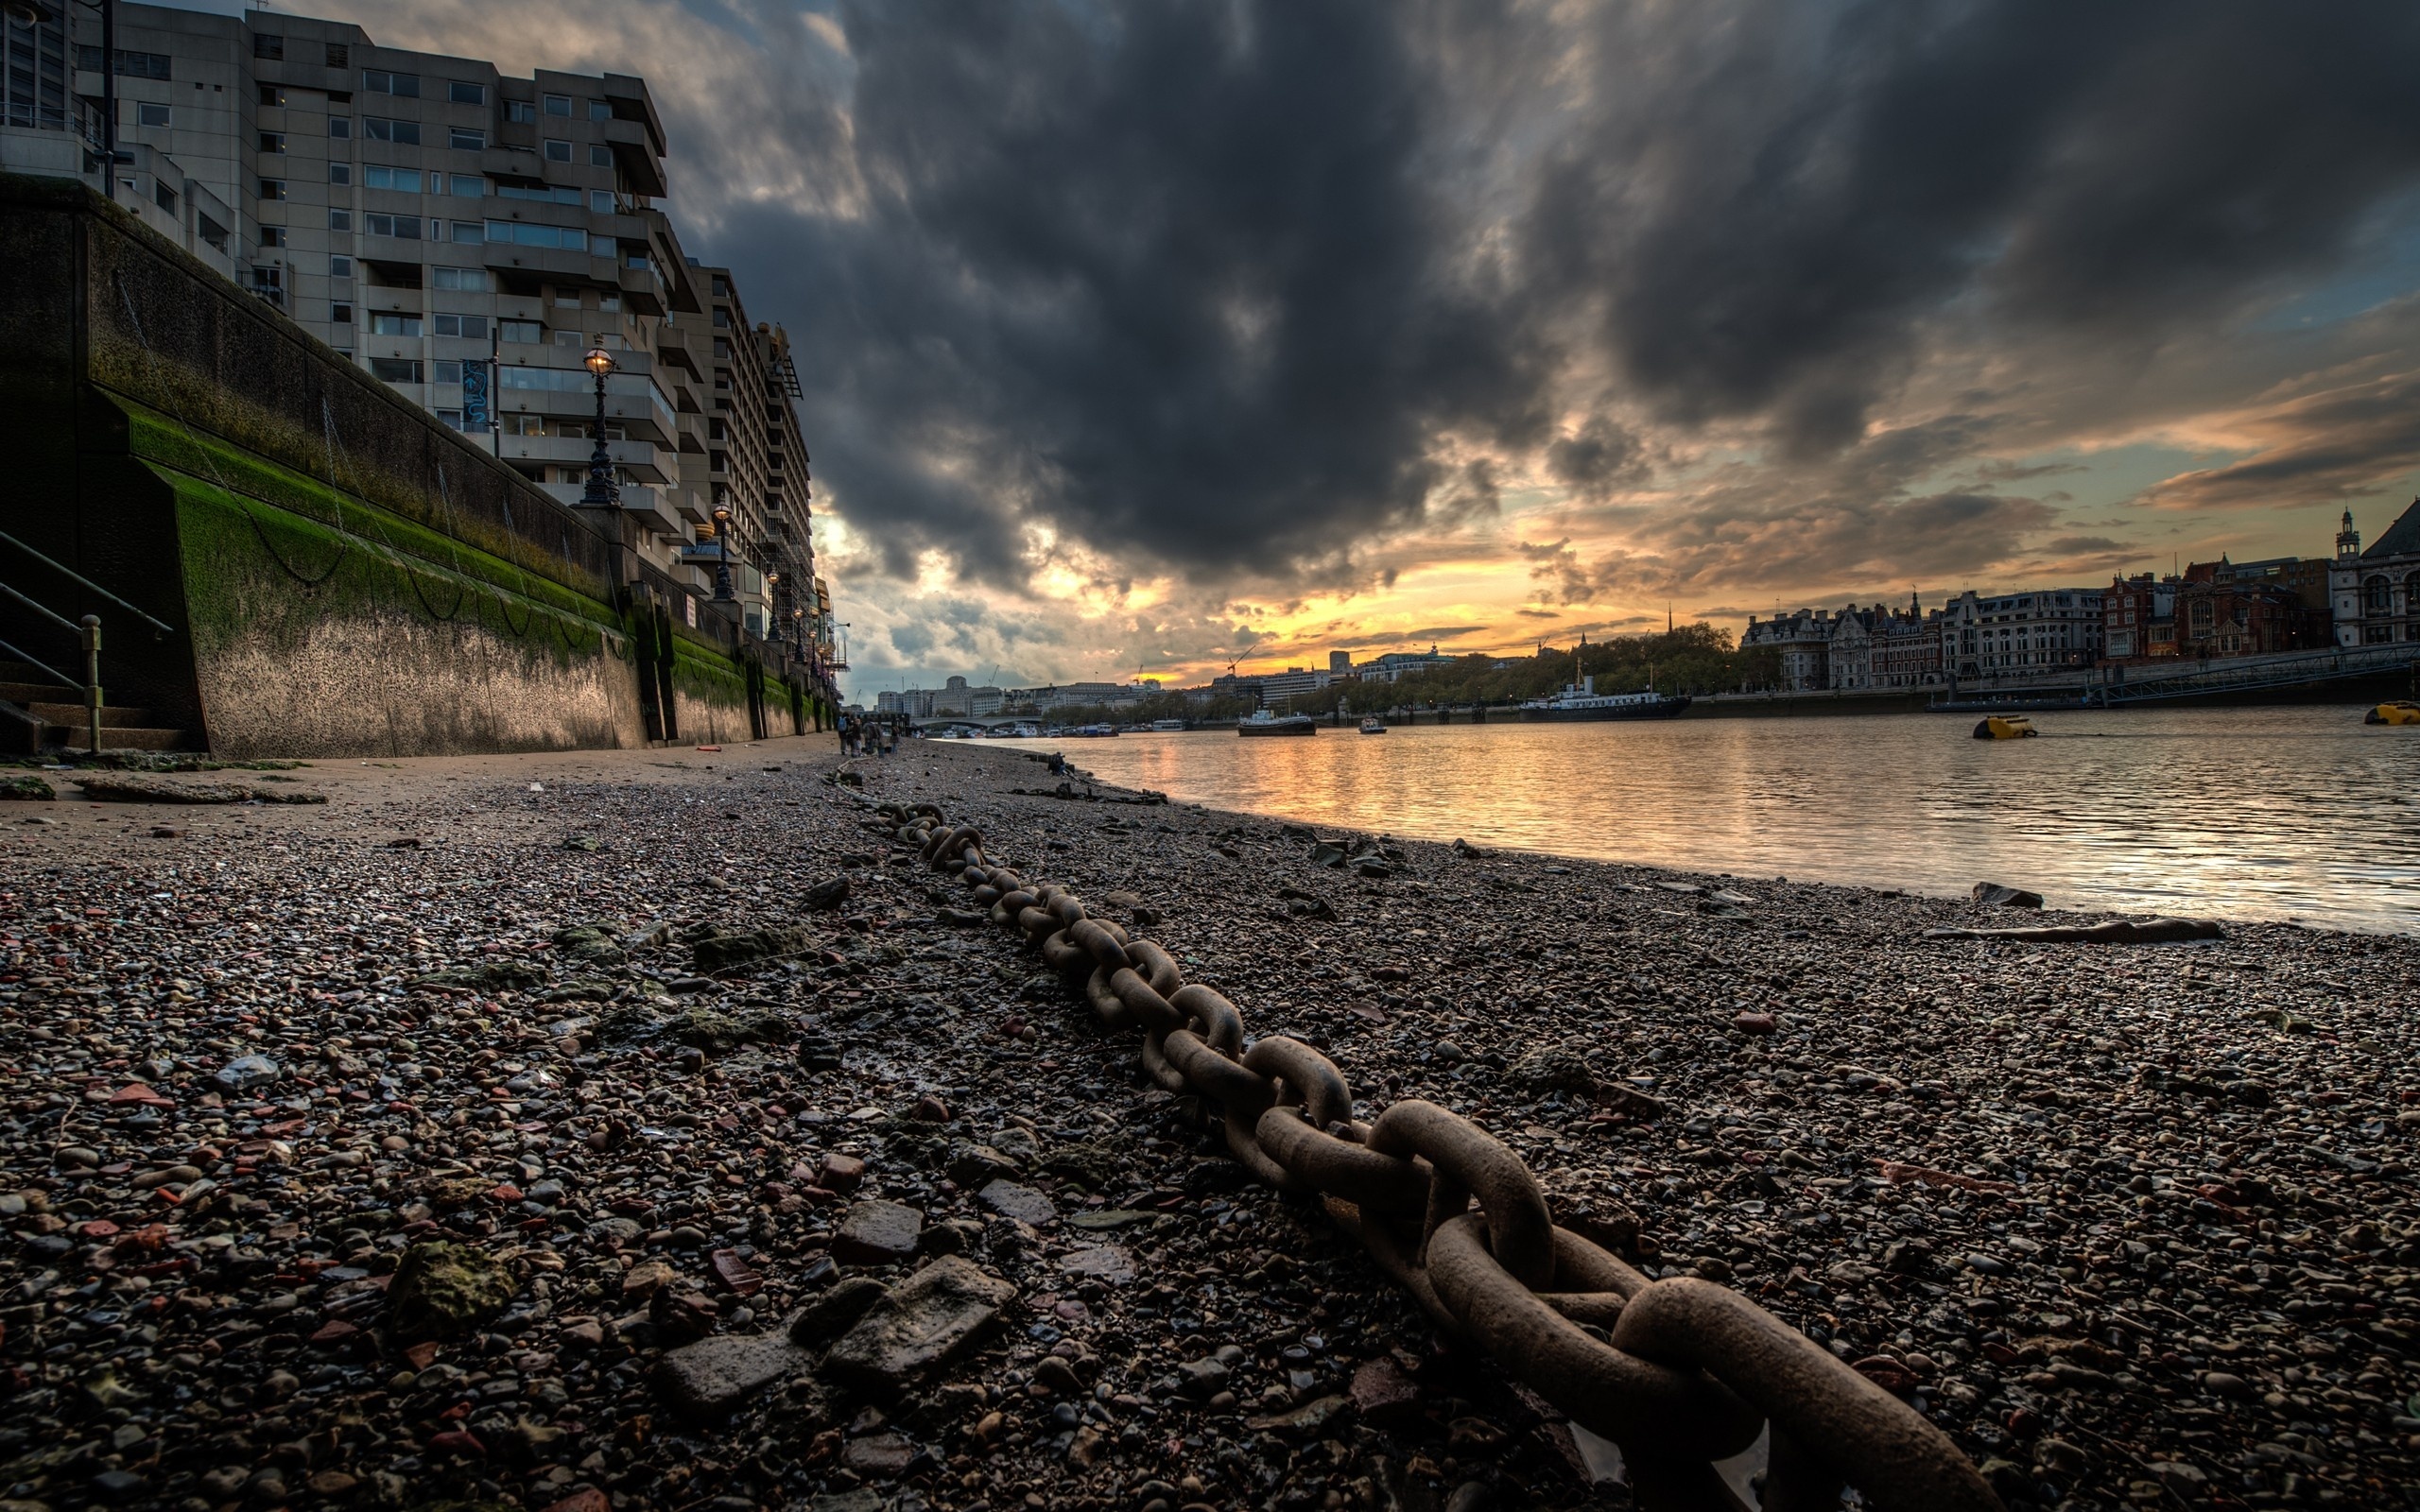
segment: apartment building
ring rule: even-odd
[[[794,404],[800,388],[786,333],[776,326],[750,322],[730,268],[694,266],[707,306],[705,326],[682,332],[683,355],[707,408],[704,452],[683,455],[684,482],[730,529],[730,564],[757,633],[788,636],[794,628],[813,641],[828,629],[815,589],[807,525],[809,488],[806,453]],[[722,564],[720,537],[696,558],[707,571]]]
[[[187,235],[217,249],[221,270],[444,421],[488,438],[501,458],[569,504],[582,496],[596,433],[596,378],[583,360],[593,347],[609,352],[604,438],[641,559],[678,581],[711,594],[726,559],[742,620],[760,636],[797,630],[829,656],[829,611],[777,626],[791,594],[814,582],[804,452],[791,401],[797,387],[784,333],[747,325],[730,270],[701,267],[685,254],[665,207],[667,147],[662,122],[643,78],[542,71],[515,78],[484,60],[384,47],[354,25],[257,9],[238,18],[145,4],[115,6],[118,136],[135,163],[119,165],[122,205],[167,195],[172,173]],[[63,108],[34,69],[25,114],[62,137],[91,136],[101,93],[96,23],[61,0],[28,0],[49,27],[9,22],[9,39],[81,60]],[[491,429],[478,425],[476,388],[466,398],[464,367],[492,362]],[[729,511],[730,540],[715,540],[716,507]]]
[[[165,53],[116,46],[106,76],[100,44],[78,40],[67,0],[12,0],[0,9],[0,170],[80,180],[224,276],[233,278],[236,268],[235,213],[217,187],[225,176],[199,178],[158,143],[161,131],[179,112],[198,122],[221,106],[226,90],[200,80],[177,103],[147,98],[120,111],[122,118],[144,127],[143,141],[122,131],[114,171],[103,173],[105,83],[123,91],[130,80],[167,81],[173,62]]]

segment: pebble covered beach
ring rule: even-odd
[[[1618,1460],[1484,1360],[1458,1350],[1313,1204],[1265,1191],[1037,959],[895,842],[872,802],[934,802],[1027,876],[1064,883],[1234,1000],[1253,1031],[1305,1040],[1343,1069],[1363,1114],[1415,1095],[1468,1114],[1527,1160],[1564,1225],[1617,1239],[1643,1269],[1723,1281],[1920,1405],[1975,1459],[2009,1507],[2420,1505],[2420,1213],[2408,1160],[2420,1128],[2420,942],[2280,924],[2230,924],[2219,940],[2147,945],[1948,939],[1926,932],[2038,921],[2004,905],[1328,833],[1061,781],[1020,754],[937,741],[842,765],[828,738],[698,749],[335,764],[227,778],[325,803],[18,800],[0,804],[0,1508],[505,1505],[525,1508],[1476,1508],[1625,1505]]]

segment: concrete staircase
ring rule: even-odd
[[[0,742],[23,755],[84,748],[87,741],[87,720],[80,689],[60,682],[40,667],[22,662],[0,660]],[[149,709],[104,704],[101,711],[102,748],[169,751],[204,748],[196,732],[163,723]]]

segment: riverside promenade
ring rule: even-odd
[[[2255,923],[2177,946],[1928,938],[1927,930],[2095,920],[1858,890],[1357,838],[1060,782],[1020,754],[931,742],[851,765],[813,738],[686,749],[319,763],[272,774],[326,803],[185,807],[54,801],[0,804],[0,1494],[17,1505],[653,1507],[1433,1508],[1623,1505],[1613,1461],[1483,1358],[1454,1346],[1315,1205],[1266,1191],[1011,935],[979,926],[963,887],[916,864],[869,805],[930,803],[983,829],[991,859],[1071,886],[1234,1000],[1254,1030],[1317,1046],[1352,1079],[1359,1117],[1420,1097],[1480,1123],[1536,1172],[1559,1222],[1618,1244],[1650,1275],[1697,1275],[1740,1291],[1923,1409],[2012,1505],[2403,1506],[2420,1482],[2420,1230],[2409,1164],[2420,1084],[2408,1020],[2420,942]],[[920,1263],[990,1326],[927,1369],[795,1370],[718,1382],[665,1364],[693,1341],[841,1329]]]

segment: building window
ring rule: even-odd
[[[368,116],[363,117],[364,135],[368,140],[390,142],[400,145],[420,146],[422,142],[421,125],[417,122]]]
[[[592,166],[609,168],[613,166],[613,155],[610,147],[603,145],[591,145],[589,151],[589,162]]]
[[[532,344],[542,343],[544,339],[544,328],[541,322],[528,320],[502,319],[498,323],[500,339],[504,341]]]
[[[333,254],[329,261],[329,276],[334,279],[350,279],[354,274],[354,260],[350,255],[340,254]]]
[[[2370,615],[2384,615],[2392,611],[2391,581],[2383,576],[2375,576],[2365,580],[2363,612]]]
[[[510,244],[581,251],[587,250],[587,234],[584,230],[490,219],[485,226],[487,241],[492,244]]]
[[[731,323],[728,310],[717,306],[712,313],[712,325],[717,329],[728,329]]]
[[[328,229],[333,232],[350,232],[352,228],[352,215],[349,210],[333,208],[328,212]]]
[[[330,323],[350,327],[354,318],[354,305],[350,302],[333,302],[330,309]]]
[[[455,174],[449,177],[450,193],[455,197],[469,198],[484,198],[488,191],[487,181],[482,176]]]
[[[449,80],[447,97],[450,103],[482,106],[488,104],[488,91],[484,83],[455,80]]]
[[[264,225],[259,228],[259,245],[264,250],[286,248],[286,229],[282,226]]]
[[[390,312],[374,312],[371,317],[371,334],[374,335],[417,338],[423,335],[423,321],[420,316]]]
[[[254,59],[269,60],[283,60],[285,56],[283,36],[255,33],[252,39]]]
[[[423,222],[418,216],[372,213],[366,215],[366,229],[369,234],[402,239],[422,239]]]
[[[282,132],[263,131],[259,133],[259,151],[265,154],[285,154],[287,150],[285,134]],[[165,114],[165,107],[161,111]],[[159,124],[165,125],[164,120]]]
[[[485,242],[484,228],[481,222],[456,220],[450,223],[451,240],[458,245],[481,245]]]
[[[441,336],[452,336],[474,339],[484,339],[488,334],[488,318],[481,315],[441,314],[433,316],[434,335]]]
[[[547,161],[568,163],[573,161],[572,144],[568,141],[558,139],[547,139],[544,143],[544,155]]]
[[[349,140],[352,135],[352,120],[348,116],[333,115],[328,118],[328,135],[331,139],[341,140]]]
[[[454,127],[449,129],[449,147],[458,150],[483,150],[487,145],[486,133],[482,129]]]
[[[588,118],[594,122],[609,121],[614,118],[614,112],[611,104],[603,100],[589,100],[588,105]]]
[[[179,195],[164,182],[155,178],[153,194],[155,202],[161,209],[173,215],[178,211]]]
[[[169,55],[117,49],[112,55],[114,73],[120,76],[165,81],[171,79],[171,60]],[[98,73],[101,69],[101,50],[96,44],[79,46],[78,66],[81,71]]]
[[[328,181],[333,184],[350,184],[352,180],[352,165],[344,163],[333,162],[329,163]]]
[[[287,198],[287,186],[285,180],[276,179],[263,178],[259,180],[259,198],[265,200],[282,201]]]
[[[615,198],[613,190],[590,190],[590,209],[594,214],[604,215],[611,215],[616,212]]]
[[[283,108],[286,103],[286,97],[283,89],[272,84],[261,84],[258,88],[258,104],[265,108]]]
[[[421,81],[418,76],[365,69],[363,76],[364,91],[402,97],[417,98],[421,96]]]
[[[580,191],[571,186],[538,183],[519,183],[498,180],[493,188],[498,198],[578,206],[583,202]]]
[[[486,292],[490,287],[489,276],[485,268],[437,267],[431,270],[432,287],[441,290]]]
[[[373,357],[371,361],[371,371],[374,377],[391,384],[418,384],[424,381],[424,364],[418,359]]]
[[[506,101],[506,118],[510,124],[532,124],[536,119],[536,107],[533,101],[514,99]]]
[[[332,68],[349,68],[349,43],[330,42],[324,44],[325,66]]]
[[[197,213],[197,232],[204,242],[223,253],[227,250],[228,232],[225,228],[207,215]]]
[[[145,102],[136,106],[137,125],[143,128],[169,128],[172,124],[172,109],[168,105]],[[274,150],[283,150],[282,145]],[[265,138],[271,133],[264,133]]]
[[[572,102],[568,96],[549,94],[544,96],[544,106],[546,113],[553,116],[569,117],[573,114]]]
[[[421,170],[372,164],[365,165],[364,180],[365,187],[416,194],[422,189]]]

